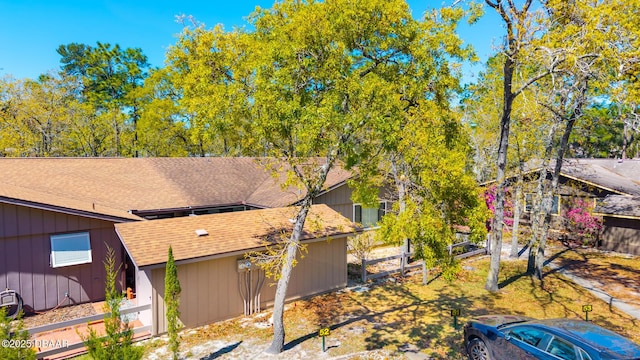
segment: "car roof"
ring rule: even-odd
[[[591,322],[569,319],[547,319],[545,320],[534,320],[524,323],[546,329],[552,333],[568,335],[577,341],[584,343],[613,359],[623,358],[625,359],[636,358],[640,358],[640,346],[628,339],[616,333],[599,326]]]

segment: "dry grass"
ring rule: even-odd
[[[500,274],[501,290],[495,295],[483,289],[489,262],[487,257],[467,260],[456,281],[448,282],[441,278],[434,278],[426,287],[421,284],[421,275],[372,284],[367,292],[347,291],[319,296],[289,304],[285,316],[287,335],[287,349],[297,346],[312,352],[321,348],[321,339],[316,336],[321,327],[331,327],[331,334],[327,339],[328,355],[333,356],[360,353],[367,350],[385,349],[393,352],[407,344],[413,344],[435,359],[463,359],[461,326],[454,328],[450,310],[457,307],[463,311],[458,324],[474,316],[500,313],[519,314],[537,318],[552,318],[556,317],[583,318],[582,305],[592,304],[594,310],[589,316],[592,321],[640,342],[640,322],[616,310],[557,273],[551,271],[542,282],[523,275],[527,261],[508,261],[503,263]],[[183,344],[188,346],[209,339],[252,340],[268,345],[272,329],[259,329],[253,325],[265,322],[264,318],[237,319],[209,326],[183,338]],[[636,279],[639,263],[611,260],[616,276],[629,275]],[[607,266],[596,256],[577,253],[580,259],[587,260],[580,266],[594,266],[596,270],[583,270],[603,275]],[[575,260],[569,251],[560,255],[561,262],[564,258]]]
[[[573,248],[566,247],[557,249],[557,257],[554,262],[575,274],[584,278],[597,280],[604,291],[615,298],[623,300],[640,308],[640,258],[636,256],[632,256],[598,251],[590,248]]]

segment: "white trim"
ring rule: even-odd
[[[55,268],[90,263],[92,262],[90,235],[89,231],[81,232],[62,234],[58,234],[50,235],[51,250],[50,263],[51,267]]]
[[[380,227],[376,224],[381,220],[380,216],[373,226],[366,227],[365,224],[362,224],[362,221],[358,222],[356,220],[356,206],[358,206],[362,209],[376,209],[376,211],[379,211],[380,204],[384,204],[384,210],[385,214],[383,216],[387,214],[389,210],[388,205],[389,201],[385,200],[378,200],[378,207],[376,208],[369,208],[365,207],[360,203],[353,203],[352,206],[352,220],[354,223],[358,223],[362,225],[364,230],[376,229]],[[362,211],[360,215],[361,221],[362,219]]]

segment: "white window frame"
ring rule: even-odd
[[[50,266],[55,268],[90,263],[92,262],[92,255],[90,237],[90,232],[75,232],[77,233],[55,234],[50,236],[51,249],[50,260]],[[62,255],[68,251],[67,256]],[[67,259],[64,257],[70,257]],[[70,254],[72,252],[75,254]]]
[[[374,225],[367,227],[365,226],[366,229],[374,229],[379,227],[377,224],[381,219],[389,210],[388,203],[386,200],[381,200],[380,199],[378,208],[375,208],[378,213],[378,219]],[[365,209],[375,209],[373,208],[368,208],[361,205],[363,204],[358,203],[354,203],[353,206],[353,222],[359,222],[357,221],[356,220],[356,208],[360,206],[360,220],[362,220],[362,210]],[[379,214],[380,208],[382,204],[384,207],[384,215],[383,213],[381,217]],[[366,224],[362,224],[363,226]]]

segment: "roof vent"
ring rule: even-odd
[[[200,237],[201,236],[207,236],[208,234],[208,232],[204,229],[196,229],[195,231],[196,235]]]

